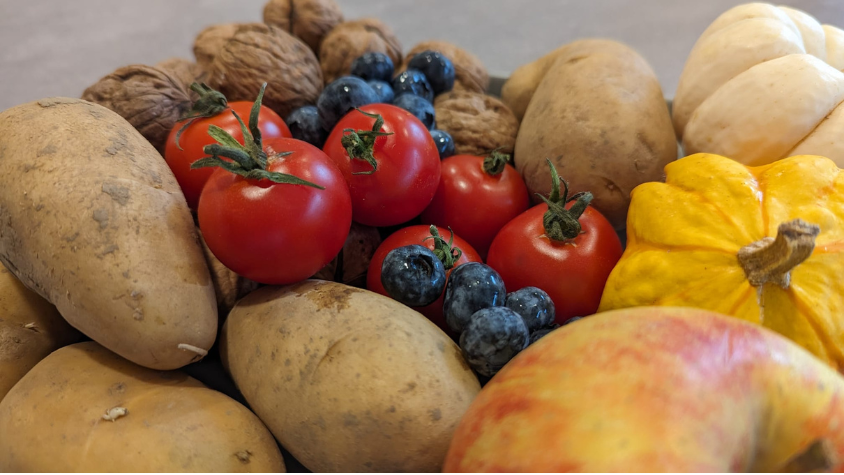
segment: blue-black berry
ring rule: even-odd
[[[352,76],[344,76],[336,80],[325,87],[317,102],[321,125],[325,130],[330,131],[344,115],[358,107],[378,102],[378,98],[372,87],[360,78]]]
[[[505,306],[519,314],[524,320],[529,331],[533,332],[552,323],[555,317],[555,307],[553,302],[548,294],[542,290],[536,287],[526,287],[510,293],[506,297]]]
[[[382,264],[381,282],[390,297],[408,306],[419,307],[431,304],[441,296],[446,283],[446,272],[442,263],[432,251],[423,245],[409,245],[394,249],[388,253]]]
[[[455,69],[453,63],[446,57],[439,52],[427,50],[415,55],[409,62],[408,68],[419,70],[425,75],[433,90],[435,95],[450,91],[453,87],[455,79]]]
[[[465,330],[461,335],[459,343],[465,358],[469,365],[478,373],[485,376],[493,376],[518,353],[528,345],[529,333],[521,317],[507,307],[492,307],[480,310],[473,315]]]
[[[451,156],[455,154],[455,147],[453,139],[449,133],[442,130],[435,129],[430,131],[431,135],[435,142],[441,160]]]
[[[393,105],[399,107],[408,111],[419,119],[429,130],[434,127],[435,119],[435,111],[434,106],[430,102],[419,96],[409,93],[402,93],[393,100]]]
[[[470,262],[461,265],[453,269],[447,283],[443,308],[444,316],[449,327],[456,333],[461,333],[465,329],[474,313],[485,308],[505,305],[506,290],[503,280],[495,270],[485,264]]]
[[[532,332],[530,336],[529,345],[531,345],[540,339],[561,326],[555,323],[547,327],[542,328]]]
[[[423,73],[417,70],[409,69],[402,72],[392,80],[392,86],[397,96],[403,93],[412,93],[424,98],[429,102],[433,102],[434,94],[432,87]]]
[[[351,66],[351,75],[357,76],[365,80],[379,80],[389,82],[393,76],[394,70],[394,64],[391,58],[384,53],[376,52],[368,52],[354,60]]]
[[[294,139],[301,140],[322,149],[329,132],[324,130],[320,122],[318,108],[312,105],[307,105],[294,110],[285,121]]]
[[[367,83],[372,87],[378,97],[378,103],[392,103],[395,97],[395,94],[390,84],[384,81],[378,80],[369,80]]]

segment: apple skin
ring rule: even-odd
[[[556,330],[519,354],[482,390],[458,425],[442,471],[446,472],[673,472],[779,471],[816,441],[823,441],[832,470],[844,471],[844,378],[794,343],[762,327],[738,319],[698,309],[670,307],[640,307],[596,314]]]

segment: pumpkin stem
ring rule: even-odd
[[[552,162],[546,159],[551,171],[552,181],[552,191],[549,197],[536,193],[548,206],[548,210],[543,216],[543,224],[546,236],[553,241],[562,242],[576,238],[582,231],[579,219],[593,198],[592,194],[588,192],[581,192],[568,197],[569,188],[568,183],[560,178]],[[569,209],[565,209],[565,204],[572,201],[576,201]],[[560,188],[561,183],[565,190],[561,193]]]
[[[808,473],[827,472],[832,469],[835,464],[833,453],[827,442],[823,440],[819,439],[810,444],[803,452],[795,456],[789,460],[780,472],[785,473]]]
[[[786,290],[790,285],[790,271],[811,256],[815,245],[815,240],[820,232],[819,226],[796,219],[779,225],[776,238],[767,237],[743,247],[739,250],[737,257],[751,285],[761,286],[767,283],[774,283]]]

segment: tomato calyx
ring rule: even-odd
[[[377,163],[373,155],[373,150],[375,141],[378,137],[392,135],[392,132],[381,132],[381,129],[384,124],[384,120],[382,116],[378,114],[371,114],[356,108],[356,111],[368,117],[375,119],[372,130],[360,130],[356,131],[350,128],[343,130],[343,136],[341,140],[341,144],[345,149],[350,159],[358,159],[365,160],[372,168],[372,170],[351,173],[354,175],[369,175],[377,172]]]
[[[550,169],[552,180],[552,191],[549,197],[536,193],[549,207],[543,216],[543,224],[546,236],[553,241],[562,242],[576,238],[582,231],[579,219],[593,198],[591,192],[582,192],[576,193],[569,198],[568,194],[569,190],[568,183],[560,178],[552,162],[546,159]],[[565,209],[565,204],[572,201],[576,201],[569,209]],[[561,196],[560,189],[561,181],[565,188]]]
[[[185,129],[191,125],[196,119],[212,117],[221,113],[229,106],[226,98],[222,93],[211,88],[204,83],[199,83],[195,82],[190,85],[190,89],[199,95],[199,99],[193,103],[191,109],[187,111],[180,117],[179,121],[187,121],[177,132],[175,138],[175,144],[179,150],[183,150],[180,144],[180,138]]]
[[[505,169],[510,160],[510,156],[511,155],[499,152],[500,148],[496,148],[490,152],[483,162],[483,168],[485,172],[491,176],[496,176],[502,173]]]
[[[258,127],[258,118],[265,89],[268,84],[264,83],[250,112],[248,129],[238,114],[234,110],[230,111],[235,117],[240,125],[245,144],[241,144],[225,130],[215,125],[210,125],[207,133],[219,143],[205,146],[202,150],[210,156],[201,159],[191,164],[191,169],[211,167],[219,167],[244,178],[257,180],[266,179],[278,184],[297,184],[309,186],[321,190],[325,188],[318,185],[289,174],[274,172],[267,170],[269,158],[262,145],[261,133]],[[283,157],[293,152],[273,154],[273,157]]]
[[[431,224],[430,229],[431,236],[423,239],[423,242],[433,238],[434,242],[434,247],[433,252],[436,256],[443,264],[446,270],[453,268],[462,255],[462,250],[454,245],[453,247],[454,237],[454,233],[449,226],[449,231],[451,232],[451,236],[448,242],[443,239],[435,226]]]

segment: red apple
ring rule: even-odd
[[[844,470],[844,378],[796,344],[764,328],[731,317],[696,309],[664,307],[644,307],[601,313],[560,328],[519,354],[483,389],[458,426],[445,463],[445,472],[482,471],[527,472],[683,472]]]

